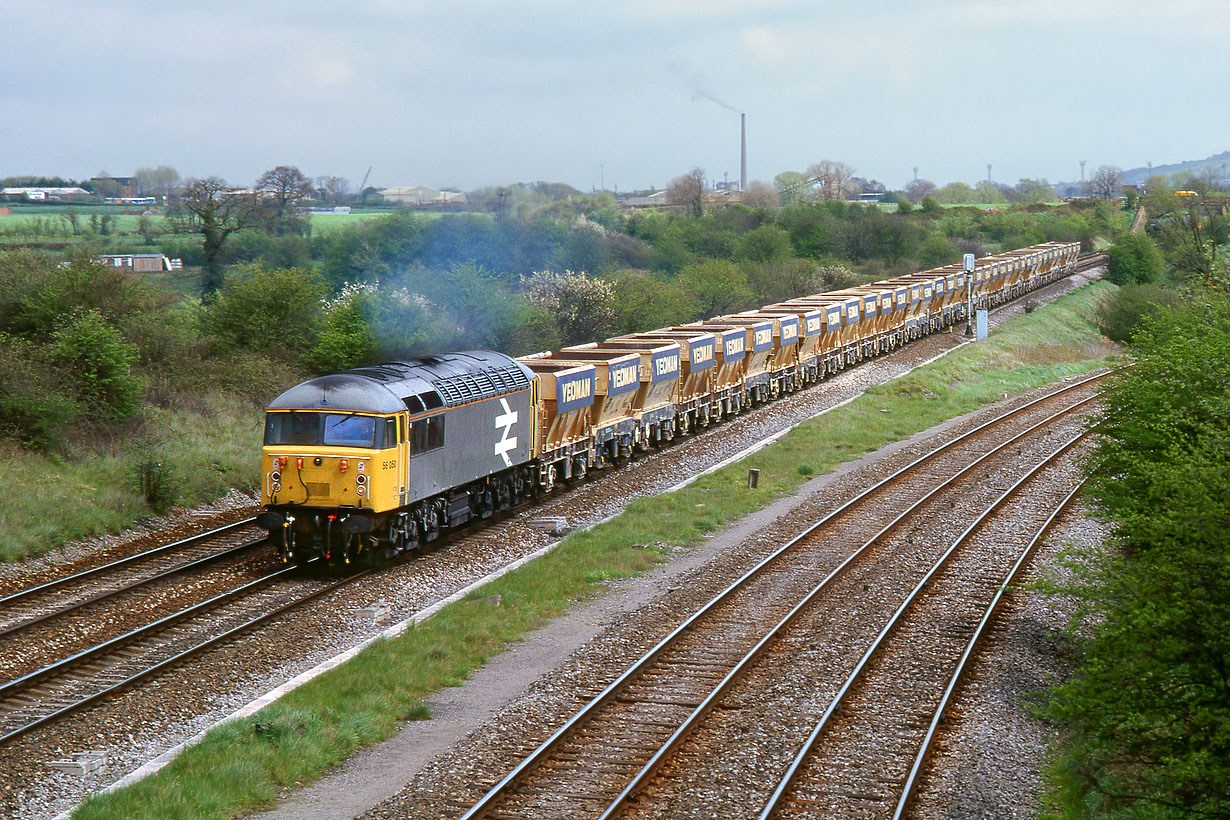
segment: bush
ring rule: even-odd
[[[1106,250],[1110,258],[1106,278],[1117,285],[1146,284],[1154,283],[1162,278],[1165,269],[1164,260],[1159,250],[1148,236],[1141,234],[1134,234],[1123,237]]]
[[[1226,671],[1230,650],[1230,554],[1225,545],[1230,506],[1230,303],[1224,297],[1159,312],[1136,333],[1137,365],[1120,372],[1108,393],[1099,443],[1092,465],[1089,488],[1115,522],[1115,554],[1088,556],[1071,591],[1083,599],[1077,673],[1053,691],[1045,714],[1061,723],[1068,736],[1055,773],[1062,782],[1053,791],[1067,817],[1131,818],[1230,817],[1230,703]]]
[[[75,312],[56,329],[50,352],[51,360],[71,373],[73,392],[92,412],[115,421],[131,418],[140,411],[144,384],[130,371],[138,357],[135,345],[129,343],[95,311]]]
[[[306,363],[316,372],[329,372],[347,369],[370,363],[377,350],[376,341],[364,316],[363,297],[355,296],[345,302],[338,303],[327,312],[318,340],[307,356]]]
[[[1155,285],[1138,285],[1132,284],[1108,293],[1099,302],[1095,311],[1095,319],[1101,332],[1112,341],[1126,344],[1144,319],[1155,315],[1161,310],[1177,306],[1183,298],[1179,292]]]
[[[131,468],[129,475],[133,488],[155,512],[164,513],[173,506],[179,497],[180,483],[171,466],[167,463],[150,456],[140,458]]]
[[[259,266],[245,266],[230,274],[202,312],[203,329],[223,350],[240,349],[259,351],[274,349],[307,350],[316,344],[322,301],[327,292],[324,280],[316,272],[300,269],[269,269]]]

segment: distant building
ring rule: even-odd
[[[440,191],[420,186],[401,186],[380,190],[380,195],[388,202],[410,205],[440,205],[451,204],[460,205],[466,203],[466,195],[460,192]]]
[[[110,255],[102,255],[96,258],[101,264],[130,270],[134,272],[156,272],[182,269],[182,261],[178,259],[171,259],[161,254],[114,254]]]
[[[0,195],[9,198],[22,198],[32,201],[40,201],[85,198],[92,196],[88,191],[79,187],[7,187],[0,190]]]
[[[620,205],[627,208],[649,208],[670,206],[666,191],[659,191],[647,196],[633,196],[625,198],[619,201]]]

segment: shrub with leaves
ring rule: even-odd
[[[1145,319],[1155,315],[1165,308],[1178,306],[1184,298],[1179,291],[1151,284],[1133,284],[1108,293],[1098,304],[1095,315],[1100,331],[1112,341],[1126,343]]]
[[[50,354],[51,360],[66,370],[71,378],[71,387],[77,398],[94,413],[113,421],[128,419],[140,413],[144,384],[130,371],[138,358],[135,345],[131,344],[95,310],[73,313],[61,322],[54,333]]]
[[[242,267],[230,274],[202,311],[202,328],[223,349],[269,350],[273,349],[308,350],[315,344],[322,301],[326,294],[326,286],[320,275],[312,271],[294,268],[269,268],[254,265]]]
[[[1122,237],[1107,250],[1109,261],[1106,278],[1117,285],[1143,284],[1155,283],[1161,279],[1165,271],[1164,258],[1151,238],[1143,234],[1133,234]]]
[[[1230,817],[1230,565],[1230,391],[1230,299],[1212,298],[1174,310],[1159,311],[1135,336],[1138,365],[1121,373],[1108,395],[1100,444],[1093,462],[1092,491],[1116,523],[1113,554],[1073,562],[1081,581],[1068,590],[1083,599],[1078,668],[1072,679],[1054,689],[1045,713],[1065,729],[1067,737],[1055,768],[1058,782],[1052,790],[1066,817],[1131,818]]]

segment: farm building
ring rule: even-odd
[[[401,186],[381,190],[380,194],[386,201],[396,203],[411,205],[465,204],[466,200],[465,194],[460,192],[440,191],[420,186]]]
[[[113,255],[102,255],[96,258],[102,264],[116,267],[129,269],[135,272],[158,272],[166,270],[176,270],[182,268],[182,263],[177,259],[173,260],[161,254],[115,254]]]

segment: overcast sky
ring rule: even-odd
[[[274,165],[293,164],[309,175],[344,176],[357,186],[371,165],[370,184],[471,188],[522,181],[561,181],[584,189],[660,187],[695,166],[716,180],[739,175],[739,110],[748,113],[749,178],[770,181],[777,173],[834,158],[896,189],[917,174],[938,183],[983,180],[989,162],[994,180],[1014,184],[1020,177],[1078,180],[1080,160],[1126,168],[1201,158],[1230,148],[1230,106],[1225,103],[1225,80],[1230,74],[1230,5],[1223,0],[674,0],[330,0],[211,0],[0,0],[0,23],[6,54],[0,85],[0,176],[32,174],[87,178],[103,170],[125,176],[141,166],[172,165],[184,176],[216,175],[243,185]]]

